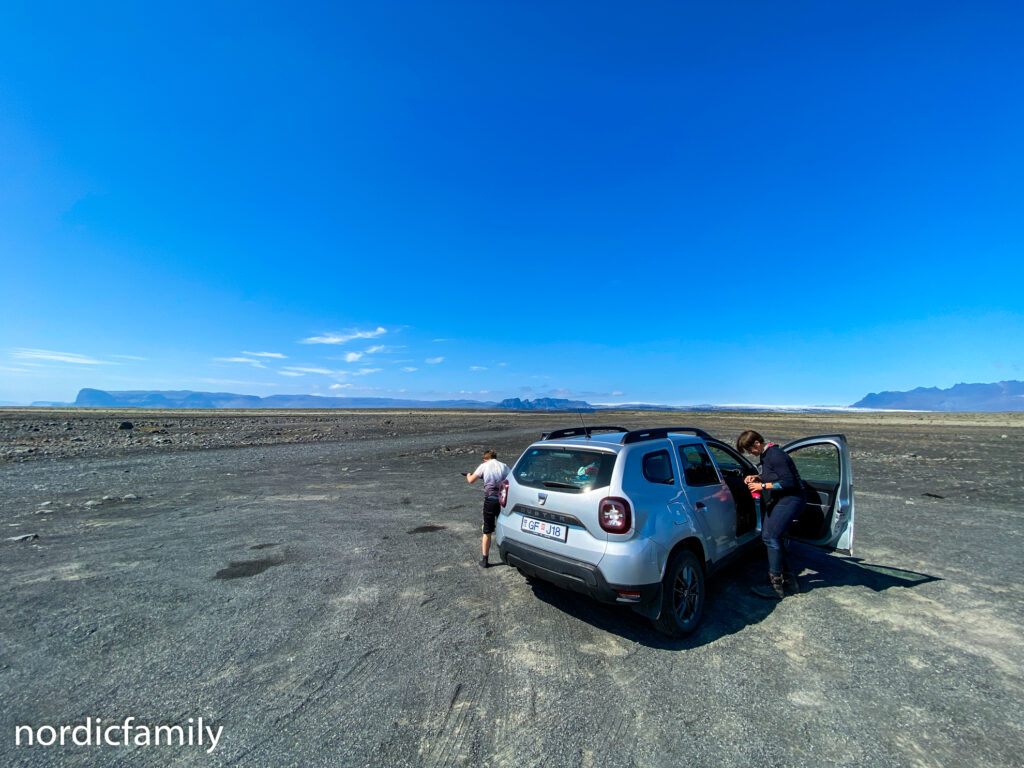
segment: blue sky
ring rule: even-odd
[[[1024,7],[1015,2],[646,2],[438,2],[426,3],[5,3],[0,10],[0,401],[73,400],[79,388],[162,389],[422,398],[580,397],[595,402],[849,404],[871,391],[1024,378],[1024,301],[1019,283],[1024,219]]]

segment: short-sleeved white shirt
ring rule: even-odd
[[[484,462],[475,469],[472,474],[483,479],[484,483],[484,487],[485,497],[498,497],[502,481],[506,478],[510,470],[506,464],[495,459],[491,459]]]

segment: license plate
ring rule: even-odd
[[[528,517],[523,517],[521,524],[521,530],[535,535],[564,542],[567,540],[568,526],[543,520],[536,519]]]

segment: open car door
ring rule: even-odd
[[[854,534],[854,497],[851,465],[848,446],[844,435],[825,435],[803,438],[781,447],[792,458],[802,479],[808,502],[806,511],[790,525],[789,535],[793,538],[812,545],[848,554],[852,553]]]

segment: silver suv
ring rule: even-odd
[[[763,499],[753,499],[742,478],[758,471],[749,461],[725,443],[694,427],[665,427],[630,431],[617,427],[596,426],[564,429],[545,434],[519,457],[503,486],[496,532],[501,559],[525,574],[590,596],[602,602],[628,605],[650,619],[659,631],[678,638],[695,631],[703,614],[706,576],[761,537]],[[823,548],[851,553],[854,528],[854,500],[848,447],[844,435],[806,437],[782,447],[795,461],[809,498],[807,509],[789,530],[792,538]]]

